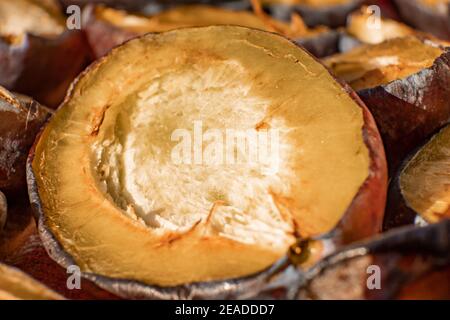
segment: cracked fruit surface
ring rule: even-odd
[[[324,67],[305,51],[278,35],[240,27],[223,26],[184,29],[137,38],[117,48],[90,68],[75,84],[67,99],[45,129],[30,156],[29,187],[33,204],[40,216],[41,231],[52,235],[61,248],[54,258],[62,264],[68,255],[86,272],[113,278],[133,280],[149,285],[172,286],[197,282],[238,278],[264,270],[285,255],[298,236],[305,238],[325,234],[337,228],[343,241],[365,237],[379,231],[386,191],[386,166],[381,141],[371,116],[352,92],[337,82]],[[225,144],[231,132],[248,134],[243,144]],[[258,136],[256,159],[249,138]],[[53,243],[44,239],[44,244],[50,248]]]

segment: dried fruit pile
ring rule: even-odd
[[[274,0],[211,0],[209,4],[179,1],[64,1],[0,0],[0,299],[191,299],[195,298],[344,299],[450,299],[450,42],[450,1]]]

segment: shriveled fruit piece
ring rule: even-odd
[[[408,158],[393,181],[390,188],[388,205],[385,223],[387,229],[401,225],[419,222],[435,223],[450,218],[450,125],[448,125],[435,135],[422,147]]]
[[[2,192],[0,190],[0,234],[6,222],[7,214],[7,202],[6,198]]]
[[[0,62],[0,84],[10,90],[26,94],[46,105],[55,108],[62,100],[70,83],[86,65],[90,54],[88,46],[81,31],[77,30],[70,31],[66,29],[65,17],[59,10],[59,6],[53,1],[11,0],[0,0]]]
[[[162,291],[149,285],[169,287],[197,282],[238,278],[262,271],[284,256],[297,237],[306,238],[325,234],[336,229],[334,241],[340,243],[366,237],[379,231],[385,204],[386,180],[386,165],[380,137],[369,113],[352,92],[335,81],[325,68],[306,52],[279,35],[240,27],[218,27],[190,28],[141,37],[118,47],[92,67],[74,86],[68,98],[45,128],[29,160],[29,190],[33,204],[39,216],[41,237],[53,258],[63,265],[73,260],[99,285],[127,297],[143,294],[176,297],[180,292],[178,287]],[[214,282],[191,291],[184,285],[183,293],[209,297],[225,284]],[[138,280],[144,287],[115,279]],[[195,132],[195,141],[189,141],[192,128]],[[238,145],[234,145],[234,135],[240,136]],[[194,157],[188,144],[196,148]],[[205,139],[202,148],[198,139]]]
[[[423,31],[431,33],[440,38],[450,40],[450,0],[393,0],[398,9],[401,18],[409,24]]]
[[[19,270],[0,263],[0,300],[62,300],[64,298],[43,285]]]
[[[326,258],[308,272],[306,282],[300,286],[297,298],[318,300],[341,299],[385,300],[390,299],[450,299],[450,246],[450,221],[446,221],[439,224],[421,228],[415,227],[397,230],[386,234],[380,237],[342,250]]]
[[[370,7],[364,6],[357,11],[348,16],[346,28],[340,40],[340,50],[344,52],[348,51],[362,44],[377,44],[390,39],[416,34],[416,31],[404,24],[395,20],[384,18],[376,19],[373,14]]]
[[[391,174],[395,173],[400,163],[412,150],[425,141],[428,136],[450,121],[450,54],[450,50],[431,40],[411,36],[389,40],[377,45],[366,45],[342,54],[325,59],[324,61],[338,77],[349,83],[355,90],[371,111],[378,125],[384,142]]]
[[[114,9],[101,6],[88,6],[85,10],[83,16],[83,27],[86,31],[89,42],[97,58],[102,56],[115,46],[145,33],[166,31],[188,27],[198,27],[214,25],[236,25],[279,33],[297,41],[320,56],[336,52],[338,36],[337,32],[321,27],[310,29],[306,27],[300,17],[296,16],[290,24],[274,20],[265,14],[255,2],[256,14],[246,11],[236,11],[204,5],[190,5],[176,7],[151,16],[137,15]]]
[[[26,179],[25,166],[28,152],[32,145],[39,130],[51,114],[51,111],[38,103],[25,96],[15,96],[0,86],[0,185],[0,189],[9,197],[13,197],[26,192]]]
[[[308,26],[312,26],[325,25],[334,28],[345,25],[346,23],[347,16],[356,9],[360,7],[365,1],[363,0],[263,0],[264,5],[276,19],[285,20],[289,20],[292,13],[297,13],[304,18],[305,21]]]

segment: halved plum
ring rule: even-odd
[[[189,28],[158,34],[150,34],[127,42],[96,63],[75,83],[69,96],[46,127],[30,154],[28,169],[30,199],[39,217],[39,233],[49,253],[60,265],[78,264],[85,277],[120,296],[145,298],[215,297],[247,288],[263,278],[257,275],[284,257],[297,239],[325,236],[336,246],[379,233],[384,210],[387,180],[385,156],[380,137],[371,115],[353,92],[336,81],[324,66],[303,50],[280,35],[241,27],[217,26],[200,28]],[[311,253],[309,261],[320,259],[327,251],[318,245]]]
[[[450,49],[440,42],[427,38],[416,36],[391,39],[379,44],[358,47],[346,53],[327,58],[323,61],[338,77],[349,83],[365,103],[372,113],[378,125],[385,145],[390,174],[394,175],[404,158],[427,139],[431,134],[450,121]]]

